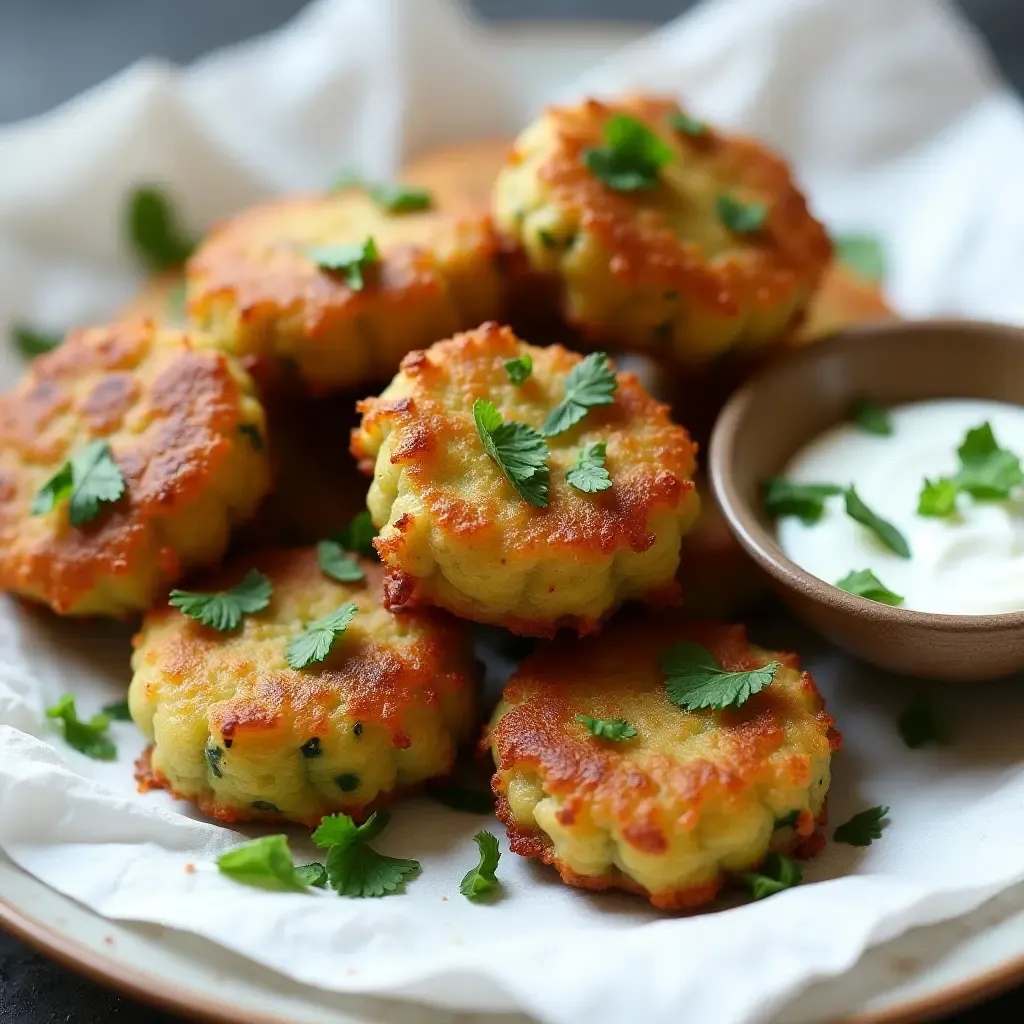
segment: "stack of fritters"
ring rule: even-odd
[[[831,264],[831,244],[781,161],[755,141],[726,136],[661,98],[550,108],[510,146],[494,142],[433,153],[408,167],[402,186],[351,182],[322,196],[288,199],[243,212],[215,228],[188,263],[184,280],[163,276],[112,325],[73,333],[0,402],[0,586],[66,614],[145,615],[133,653],[132,716],[154,745],[140,766],[140,783],[169,788],[219,820],[285,820],[311,825],[335,810],[363,816],[380,801],[451,770],[457,751],[481,731],[469,620],[543,639],[512,678],[486,732],[497,766],[492,788],[514,851],[553,863],[569,884],[639,891],[664,908],[691,907],[712,898],[729,873],[755,868],[769,852],[806,848],[824,809],[835,735],[814,684],[792,657],[749,646],[742,627],[700,623],[689,616],[729,605],[752,590],[745,561],[695,486],[697,446],[727,389],[779,348],[888,311],[876,290]],[[770,683],[736,707],[687,706],[667,695],[661,655],[680,642],[705,652],[724,674],[772,666]],[[188,594],[227,593],[256,579],[257,600],[220,622],[185,615],[189,595],[166,602],[168,588],[188,577]],[[605,353],[631,353],[672,409]],[[348,523],[367,507],[376,533],[373,559]],[[77,489],[98,472],[100,497],[83,511]],[[295,637],[309,634],[315,655],[294,656]],[[586,722],[623,722],[616,736]]]

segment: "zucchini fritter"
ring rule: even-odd
[[[219,633],[166,606],[148,614],[136,639],[129,701],[133,719],[153,744],[150,757],[139,764],[143,786],[164,786],[180,797],[195,800],[203,812],[220,821],[275,820],[315,825],[325,815],[340,811],[360,817],[384,796],[449,771],[458,745],[470,735],[475,725],[474,662],[466,628],[441,613],[393,613],[382,607],[381,566],[363,559],[364,583],[339,584],[321,572],[315,549],[289,549],[241,559],[214,576],[194,583],[199,591],[227,590],[254,567],[265,573],[274,588],[268,609],[245,618],[237,631]],[[307,624],[328,615],[350,600],[359,610],[325,660],[297,671],[286,662],[286,644]]]
[[[672,614],[652,618],[620,617],[598,638],[542,645],[518,667],[494,715],[488,735],[497,768],[492,784],[513,852],[553,864],[566,883],[594,890],[617,888],[645,895],[656,907],[688,910],[713,899],[728,873],[755,868],[770,850],[787,853],[810,838],[823,813],[830,780],[830,756],[842,744],[811,677],[799,671],[796,657],[750,646],[743,627],[687,622]],[[729,671],[742,671],[777,660],[783,663],[773,682],[736,709],[687,711],[669,701],[659,655],[680,640],[703,645]],[[637,736],[618,742],[594,737],[576,715],[623,720],[637,730]]]
[[[169,271],[150,278],[139,293],[116,313],[113,319],[118,321],[135,320],[151,320],[164,326],[183,327],[187,325],[185,294],[185,283],[183,274],[176,271]]]
[[[640,350],[684,363],[706,362],[732,347],[754,347],[781,337],[798,323],[829,260],[832,248],[825,231],[810,213],[785,164],[757,141],[729,136],[684,116],[674,101],[633,96],[610,104],[589,100],[576,107],[551,107],[520,135],[496,183],[493,204],[496,226],[507,242],[521,247],[532,268],[562,280],[564,318],[597,343]],[[587,164],[590,154],[605,147],[609,123],[623,124],[623,117],[639,131],[653,133],[652,146],[666,158],[663,166],[651,166],[647,183],[623,173],[616,189]],[[610,172],[617,172],[623,149],[604,158]],[[641,168],[658,157],[643,152],[636,158]]]
[[[595,630],[604,616],[628,599],[671,604],[679,596],[674,577],[681,538],[697,516],[698,504],[692,481],[695,449],[685,429],[672,423],[667,408],[646,394],[634,374],[618,373],[612,403],[594,407],[572,428],[545,439],[550,480],[547,506],[540,509],[520,496],[484,447],[473,417],[475,399],[491,400],[505,419],[538,429],[564,396],[567,377],[583,358],[556,344],[543,349],[522,343],[510,329],[491,323],[405,357],[398,375],[380,397],[362,401],[363,423],[353,434],[353,452],[374,478],[366,501],[380,533],[375,545],[388,570],[386,588],[389,605],[434,604],[474,621],[497,624],[524,635],[547,636],[563,626],[585,633]],[[597,493],[585,493],[568,484],[567,475],[582,450],[601,441],[607,445],[606,466],[612,486]],[[532,374],[520,385],[512,384],[504,364],[525,354],[532,358]]]
[[[188,307],[190,320],[209,332],[226,351],[267,366],[253,371],[270,380],[297,376],[311,392],[320,393],[387,380],[404,353],[496,316],[500,308],[499,280],[495,260],[497,245],[485,210],[450,196],[428,210],[390,213],[379,207],[363,187],[346,187],[327,195],[285,199],[244,211],[214,230],[187,265]],[[363,263],[361,278],[318,266],[324,252],[363,246],[371,238],[378,256]]]
[[[269,470],[262,440],[265,435],[264,414],[247,375],[226,355],[193,345],[190,335],[142,321],[74,331],[56,351],[36,359],[14,391],[0,398],[0,587],[47,604],[59,613],[122,616],[148,609],[154,597],[188,568],[217,563],[227,547],[231,528],[251,516],[269,486]],[[49,512],[32,514],[33,498],[64,464],[97,440],[106,441],[125,483],[125,494],[84,525],[71,525],[68,500],[57,501]]]

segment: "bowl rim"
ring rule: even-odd
[[[885,336],[890,344],[899,344],[902,339],[936,331],[960,334],[969,342],[1012,339],[1024,347],[1024,327],[975,319],[936,318],[907,321],[896,320],[849,326],[823,339],[787,353],[785,357],[756,373],[730,396],[715,421],[709,446],[707,471],[712,490],[731,532],[751,558],[781,585],[816,603],[880,625],[924,628],[935,632],[988,634],[1024,630],[1024,610],[983,614],[937,613],[892,606],[848,593],[803,569],[783,552],[775,537],[763,526],[755,509],[741,496],[731,473],[732,454],[738,428],[744,421],[757,391],[767,383],[792,374],[805,365],[841,354],[843,358],[855,359],[861,342]]]

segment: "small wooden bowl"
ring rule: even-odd
[[[720,506],[734,535],[797,615],[848,652],[881,667],[914,676],[966,681],[997,677],[1024,669],[1024,611],[985,615],[935,614],[894,607],[853,596],[809,574],[784,555],[760,503],[761,481],[779,472],[800,447],[847,416],[855,398],[867,397],[888,405],[935,398],[982,398],[1024,405],[1024,329],[982,322],[940,320],[888,323],[851,328],[789,356],[751,380],[730,398],[716,422],[710,447],[709,476]]]

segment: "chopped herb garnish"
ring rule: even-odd
[[[170,592],[169,604],[203,625],[219,631],[235,630],[240,624],[244,616],[258,613],[268,608],[272,594],[272,586],[270,580],[258,570],[250,569],[241,582],[229,590],[209,593],[192,592],[175,589]]]
[[[331,539],[337,541],[346,551],[359,554],[372,559],[377,559],[377,554],[372,542],[377,537],[377,532],[372,522],[370,514],[367,510],[363,510],[354,517],[347,526],[337,531]]]
[[[672,160],[673,149],[641,121],[628,115],[615,114],[605,123],[603,131],[605,146],[584,149],[581,159],[589,171],[609,187],[617,191],[632,191],[658,187],[660,169]]]
[[[303,632],[289,641],[286,651],[286,658],[290,667],[298,670],[306,667],[310,664],[323,662],[328,656],[337,638],[343,635],[358,611],[357,605],[352,602],[347,602],[327,616],[308,625]]]
[[[432,785],[425,791],[427,795],[450,809],[471,814],[489,815],[494,812],[494,799],[491,793],[486,791],[469,789],[447,784]]]
[[[833,837],[834,841],[850,845],[864,847],[869,846],[876,839],[880,838],[885,827],[884,820],[889,811],[889,806],[876,806],[854,815],[850,820],[836,828]]]
[[[612,481],[605,467],[607,443],[602,441],[583,448],[578,453],[576,464],[568,470],[567,477],[568,483],[578,490],[588,493],[604,491],[612,486]]]
[[[61,345],[63,338],[63,334],[45,332],[35,329],[23,324],[16,324],[11,327],[11,339],[14,345],[21,354],[27,358],[31,358],[52,351]]]
[[[221,766],[221,762],[225,751],[220,746],[207,746],[204,751],[207,763],[214,777],[219,779],[223,777],[223,771]]]
[[[94,716],[87,722],[80,721],[77,714],[74,695],[66,692],[57,703],[46,710],[46,717],[60,722],[64,737],[68,745],[90,758],[107,761],[116,759],[117,753],[115,745],[106,735],[110,719],[104,714]]]
[[[337,814],[324,818],[312,837],[317,846],[327,849],[326,869],[330,886],[340,895],[354,897],[380,897],[397,891],[403,884],[407,877],[421,869],[418,861],[384,856],[367,844],[382,831],[389,819],[385,813],[374,812],[365,823],[357,827],[349,815]]]
[[[339,789],[345,792],[353,792],[359,787],[360,781],[358,773],[347,772],[339,775],[335,778],[335,782]]]
[[[632,739],[638,735],[636,728],[623,719],[614,718],[608,719],[596,718],[581,714],[575,715],[576,721],[586,727],[592,735],[598,738],[618,742]]]
[[[531,376],[533,364],[531,356],[527,353],[519,357],[505,361],[504,366],[511,383],[518,386],[525,382]]]
[[[323,751],[319,737],[313,737],[305,743],[301,745],[300,750],[303,757],[309,759],[319,757],[323,755]]]
[[[899,716],[897,723],[900,734],[907,746],[912,749],[917,749],[929,743],[946,746],[951,740],[951,731],[948,723],[934,699],[926,694],[918,694]]]
[[[61,467],[38,491],[33,501],[31,509],[33,515],[49,513],[61,500],[68,499],[68,520],[74,527],[86,525],[99,515],[102,505],[117,502],[125,492],[125,480],[117,464],[112,458],[109,445],[106,441],[97,440],[90,443]]]
[[[306,886],[320,888],[325,888],[327,884],[327,873],[324,865],[317,862],[313,862],[309,864],[295,867],[295,875],[296,879]]]
[[[671,126],[675,129],[686,135],[693,137],[705,136],[708,132],[708,124],[682,111],[677,111],[670,114],[668,119]]]
[[[903,535],[894,525],[883,519],[866,506],[857,494],[855,488],[851,486],[845,492],[845,505],[847,514],[856,521],[872,531],[882,544],[902,558],[909,559],[911,555],[909,546]]]
[[[271,802],[262,800],[254,800],[251,804],[252,809],[259,811],[265,812],[280,813],[280,808]]]
[[[368,237],[363,243],[312,247],[306,252],[321,270],[342,274],[348,287],[353,291],[361,291],[365,288],[367,270],[379,262],[379,252],[373,237]]]
[[[864,279],[871,281],[880,281],[885,275],[885,253],[882,245],[877,238],[864,235],[850,235],[833,238],[836,257],[838,261]]]
[[[856,423],[866,432],[881,436],[892,436],[893,428],[890,414],[887,408],[878,403],[866,398],[860,398],[853,405],[853,417]]]
[[[766,203],[745,203],[727,194],[717,196],[716,207],[719,218],[726,228],[735,234],[748,234],[755,233],[763,228],[768,216],[769,208]]]
[[[479,437],[488,454],[522,498],[538,508],[547,508],[549,484],[548,449],[542,435],[528,425],[516,422],[504,422],[500,414],[492,403],[483,399],[477,399],[472,407]]]
[[[124,699],[122,701],[105,705],[101,710],[104,716],[113,721],[132,721],[128,700]]]
[[[956,500],[958,489],[956,481],[948,478],[939,478],[931,482],[926,477],[919,498],[917,510],[918,515],[936,517],[947,517],[953,515],[956,510]]]
[[[429,210],[433,204],[432,194],[426,189],[399,184],[385,184],[373,184],[368,187],[368,192],[372,200],[380,207],[388,213],[402,213]]]
[[[286,835],[272,835],[259,838],[243,844],[218,857],[216,864],[221,873],[240,883],[273,891],[303,892],[311,885],[316,885],[322,866],[317,863],[296,868]]]
[[[256,424],[246,423],[239,425],[238,432],[247,438],[254,451],[259,452],[263,451],[264,447],[264,440],[261,432],[259,428]]]
[[[849,593],[871,600],[893,606],[898,606],[904,602],[904,598],[885,587],[871,570],[850,571],[851,572],[836,583],[837,587]]]
[[[722,709],[741,706],[753,695],[772,683],[782,663],[775,661],[745,671],[730,671],[724,668],[710,651],[696,643],[681,642],[663,652],[659,660],[660,666],[668,678],[666,682],[668,697],[674,703],[687,710],[706,708]]]
[[[960,469],[955,478],[958,488],[979,499],[1000,499],[1009,497],[1010,491],[1024,481],[1019,457],[1011,451],[1000,448],[989,423],[985,423],[968,431],[959,449]]]
[[[843,494],[844,488],[838,485],[826,483],[798,483],[779,477],[767,479],[763,485],[762,498],[766,513],[772,518],[779,518],[793,516],[800,518],[805,524],[812,525],[820,520],[825,510],[825,502],[828,497]]]
[[[324,574],[339,582],[346,583],[359,582],[365,578],[365,574],[358,561],[345,551],[341,544],[334,540],[322,540],[317,545],[317,554],[319,567]]]
[[[594,352],[586,356],[580,363],[576,364],[567,376],[563,400],[549,413],[542,427],[542,432],[546,437],[555,436],[568,430],[585,417],[590,408],[613,404],[617,383],[615,373],[610,364],[606,352]]]
[[[127,234],[138,258],[151,272],[158,273],[177,268],[184,264],[195,248],[195,242],[184,234],[167,194],[159,187],[148,185],[135,188],[129,196],[126,215]]]
[[[792,859],[776,853],[768,853],[759,872],[741,872],[741,877],[749,887],[756,901],[802,883],[802,874],[798,866]]]
[[[538,236],[545,248],[554,249],[558,247],[558,239],[554,234],[546,229],[540,229],[538,232]]]
[[[495,874],[500,857],[500,851],[497,838],[489,831],[480,831],[473,837],[479,852],[479,863],[465,875],[460,884],[460,893],[470,900],[477,900],[501,885]]]

